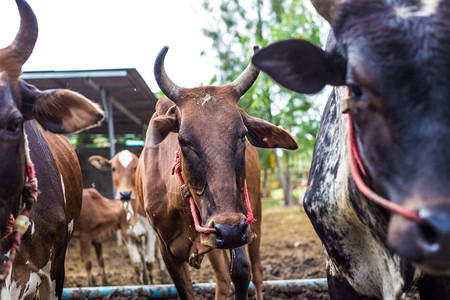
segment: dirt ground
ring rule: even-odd
[[[289,208],[275,207],[264,207],[263,211],[261,255],[264,267],[264,280],[319,278],[325,277],[325,261],[321,249],[321,244],[313,229],[305,213],[298,207]],[[103,250],[106,268],[108,285],[138,285],[138,279],[130,262],[126,246],[118,246],[114,236],[104,241]],[[66,278],[65,287],[77,287],[86,286],[86,274],[78,252],[78,241],[75,237],[70,243],[68,250],[66,262]],[[191,275],[194,282],[213,282],[213,274],[208,259],[204,259],[200,270],[191,268]],[[319,288],[319,292],[324,295],[319,298],[316,289],[307,289],[296,297],[291,295],[284,299],[329,299],[325,290]],[[279,294],[274,298],[269,296],[269,291],[263,291],[267,299],[283,299],[282,294],[290,293],[286,290],[281,289],[277,291],[270,291]],[[96,277],[97,283],[101,282],[100,273],[95,260],[95,255],[92,248],[93,266],[93,272]],[[156,284],[161,283],[158,272],[154,272]],[[199,299],[211,299],[209,295],[199,296]],[[314,293],[314,297],[308,296]]]
[[[326,277],[325,270],[325,260],[321,248],[321,243],[304,211],[297,207],[290,208],[274,207],[264,207],[263,211],[261,255],[264,267],[264,280],[320,278]],[[138,279],[130,262],[126,246],[118,246],[114,235],[103,243],[103,250],[107,275],[108,285],[138,285]],[[293,290],[286,288],[263,288],[264,298],[269,299],[318,300],[330,299],[328,292],[325,287],[317,286]],[[78,250],[78,241],[75,237],[69,244],[66,262],[66,278],[65,287],[79,287],[86,286],[87,280],[84,265],[81,261]],[[191,276],[194,283],[214,282],[213,272],[208,261],[205,257],[200,270],[191,268]],[[112,299],[121,300],[125,299],[142,300],[147,298],[143,296],[136,295],[129,297],[114,294],[104,299]],[[96,277],[97,283],[101,282],[100,272],[95,261],[95,255],[92,248],[93,266],[93,272]],[[207,294],[196,295],[196,299],[203,300],[214,299],[214,292]],[[153,273],[156,285],[162,283],[156,269]],[[419,299],[417,295],[409,295],[406,299],[413,300]],[[254,299],[253,295],[250,293],[249,299]],[[233,299],[232,294],[228,299]]]

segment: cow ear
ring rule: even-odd
[[[91,165],[100,170],[105,171],[110,171],[112,167],[110,160],[98,155],[90,156],[88,160]]]
[[[275,81],[284,87],[299,93],[310,94],[319,92],[327,83],[335,86],[345,84],[346,61],[334,50],[329,53],[323,50],[307,41],[292,39],[275,43],[263,49],[254,55],[252,60],[253,64],[269,75]]]
[[[62,133],[60,134],[72,133],[87,129],[99,125],[104,118],[104,113],[99,106],[80,94],[69,90],[63,89],[49,90],[41,91],[34,86],[27,83],[21,79],[20,86],[22,97],[22,106],[23,114],[26,119],[35,119],[44,128],[54,133]]]
[[[264,148],[284,148],[290,150],[294,150],[298,148],[298,145],[294,138],[285,130],[274,125],[266,121],[249,115],[243,110],[239,108],[243,121],[248,130],[248,139],[251,144],[257,147]]]
[[[176,105],[172,105],[167,111],[164,115],[158,115],[157,111],[152,116],[147,133],[147,137],[146,139],[148,144],[147,147],[152,148],[156,147],[160,143],[165,139],[170,132],[178,132],[179,128],[179,124],[178,122]]]

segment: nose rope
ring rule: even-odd
[[[20,248],[23,234],[26,232],[29,226],[29,213],[33,204],[36,202],[38,194],[38,186],[37,179],[35,176],[34,166],[31,160],[27,156],[26,173],[26,181],[23,190],[23,204],[24,206],[21,214],[14,218],[13,214],[10,214],[10,218],[7,226],[6,233],[2,240],[3,248],[2,246],[3,264],[3,268],[0,279],[0,282],[4,282],[10,271],[16,257],[17,252]]]
[[[383,207],[391,211],[399,214],[420,224],[427,224],[427,222],[420,217],[417,213],[411,211],[400,205],[382,197],[370,189],[364,182],[359,173],[358,168],[364,176],[367,176],[365,169],[364,169],[356,143],[351,112],[349,108],[350,95],[344,99],[344,108],[343,113],[346,113],[348,117],[348,133],[347,137],[348,143],[348,149],[351,173],[355,183],[360,191],[370,200]]]
[[[249,198],[247,186],[246,180],[244,180],[244,187],[245,201],[245,205],[247,213],[245,225],[246,224],[254,223],[256,220],[253,215],[253,214],[250,201]]]
[[[180,153],[179,155],[180,148],[176,151],[174,164],[172,168],[172,175],[177,174],[181,184],[181,189],[184,196],[188,196],[189,200],[190,208],[196,231],[203,233],[209,233],[216,232],[216,228],[209,228],[201,226],[198,218],[195,205],[194,200],[191,194],[187,188],[183,179],[182,174],[180,159]],[[251,206],[249,199],[247,185],[245,180],[244,184],[245,206],[247,211],[246,222],[247,225],[256,221],[254,218],[252,211]]]

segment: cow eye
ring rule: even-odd
[[[351,98],[358,100],[362,97],[363,93],[362,89],[358,86],[353,84],[349,84],[348,86]]]
[[[24,120],[24,119],[20,117],[10,120],[8,123],[6,129],[9,134],[15,134],[19,132],[22,127]]]
[[[246,137],[248,136],[248,132],[244,132],[244,134],[243,132],[240,138],[241,142],[245,142]]]
[[[181,147],[188,146],[188,143],[184,139],[179,137],[178,140],[179,140],[179,144]]]
[[[113,172],[117,171],[115,170],[117,169],[113,167],[111,170]]]

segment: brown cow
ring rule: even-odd
[[[90,188],[88,189],[83,189],[83,201],[78,225],[80,255],[84,263],[87,274],[87,282],[88,286],[96,286],[95,279],[91,272],[92,266],[91,255],[91,244],[93,245],[96,253],[97,260],[101,270],[102,282],[103,285],[108,285],[104,266],[104,262],[102,254],[102,240],[119,229],[125,241],[127,240],[126,233],[128,226],[126,219],[126,213],[123,202],[116,200],[110,200],[104,197],[96,189]]]
[[[3,253],[1,268],[3,274],[1,295],[1,299],[55,299],[61,297],[64,280],[64,263],[67,244],[77,223],[81,205],[82,182],[80,167],[74,150],[64,137],[50,133],[66,133],[75,132],[98,123],[103,119],[104,114],[96,105],[79,94],[66,90],[50,90],[41,92],[36,88],[20,80],[22,66],[31,54],[37,39],[38,26],[35,16],[29,5],[23,0],[16,0],[20,12],[21,22],[19,32],[10,46],[0,50],[0,156],[2,160],[0,167],[0,239]],[[32,164],[33,161],[38,187],[37,200],[30,209],[34,193],[33,182],[27,180],[33,177]],[[16,232],[12,236],[9,222],[13,218],[24,220],[23,225],[14,229]],[[10,244],[15,240],[19,240],[21,235],[18,231],[23,232],[19,250],[15,253],[15,246]],[[29,227],[26,217],[28,213]]]
[[[166,272],[157,244],[155,232],[148,222],[144,211],[136,199],[135,176],[138,159],[136,155],[128,150],[125,150],[118,153],[110,160],[99,155],[91,156],[88,161],[95,167],[100,170],[107,171],[112,171],[113,177],[113,182],[116,192],[115,199],[124,201],[124,206],[127,212],[127,221],[130,225],[126,232],[127,240],[126,244],[129,251],[130,257],[141,284],[153,283],[152,270],[157,258],[159,259],[160,273],[163,282],[166,282]]]
[[[260,169],[257,151],[252,145],[266,148],[281,147],[296,150],[297,144],[288,132],[265,121],[250,116],[237,106],[240,98],[252,85],[260,72],[251,64],[233,83],[222,86],[207,86],[189,89],[176,86],[168,77],[164,69],[164,58],[169,48],[165,47],[161,51],[155,63],[155,76],[159,86],[165,95],[158,101],[155,112],[150,121],[145,146],[140,158],[137,170],[137,184],[138,198],[144,206],[150,221],[157,232],[164,261],[181,299],[195,299],[186,262],[199,269],[203,257],[207,252],[215,272],[216,286],[216,299],[225,299],[230,287],[229,260],[225,251],[212,249],[232,249],[231,278],[235,286],[235,294],[237,299],[247,299],[248,285],[252,277],[258,299],[262,298],[263,269],[259,252],[261,233]],[[170,175],[176,150],[180,149],[180,166],[188,191],[184,189],[183,194],[192,193],[195,214],[199,216],[199,230],[215,232],[200,233],[196,231],[188,200],[181,194],[179,177]],[[245,208],[245,181],[247,182],[249,199],[256,222],[251,225],[251,212]],[[245,248],[248,243],[249,261]]]

